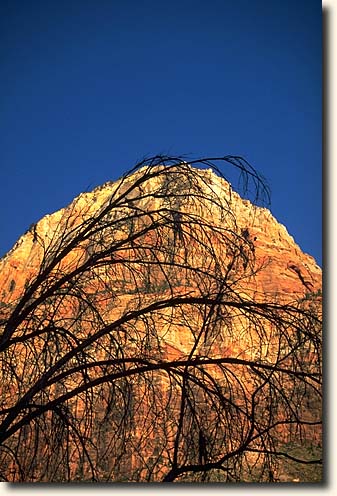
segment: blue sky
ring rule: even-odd
[[[68,204],[81,192],[118,177],[145,155],[161,153],[197,156],[242,155],[266,178],[272,192],[271,211],[295,239],[302,249],[322,264],[322,241],[321,42],[321,2],[317,0],[172,0],[168,1],[104,0],[36,1],[2,0],[0,7],[0,115],[1,211],[0,222],[0,256],[6,253],[30,224]]]

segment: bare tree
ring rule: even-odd
[[[0,472],[3,481],[270,481],[276,481],[286,462],[292,466],[320,466],[321,418],[321,308],[314,298],[290,304],[244,296],[241,290],[246,280],[259,270],[248,231],[239,229],[230,198],[221,194],[197,167],[210,167],[221,175],[217,164],[226,164],[238,171],[245,187],[256,189],[256,201],[269,193],[259,175],[244,159],[232,156],[186,162],[180,158],[157,156],[142,161],[117,182],[105,185],[106,201],[97,207],[94,196],[82,196],[65,209],[56,229],[49,237],[42,237],[37,224],[32,234],[34,244],[40,247],[39,271],[28,280],[19,296],[13,299],[14,284],[2,306],[0,349]],[[240,334],[240,353],[232,351],[238,340]]]

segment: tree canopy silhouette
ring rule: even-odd
[[[8,291],[1,305],[0,369],[0,474],[3,481],[237,481],[276,481],[285,462],[303,467],[320,465],[321,387],[321,310],[314,297],[289,304],[275,298],[256,299],[242,292],[243,284],[263,268],[256,265],[254,245],[247,230],[240,230],[229,197],[223,196],[199,168],[209,167],[221,176],[221,165],[234,168],[243,187],[255,193],[254,201],[268,200],[268,190],[259,174],[242,158],[232,156],[186,161],[179,157],[156,156],[141,161],[118,181],[106,184],[89,195],[82,195],[64,210],[55,230],[43,238],[36,225],[32,234],[39,253],[38,270],[29,277],[19,297]],[[105,194],[104,202],[96,203],[95,192]],[[233,351],[238,342],[241,352]]]

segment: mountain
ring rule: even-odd
[[[1,452],[5,480],[108,480],[155,481],[210,476],[210,480],[233,480],[226,459],[240,467],[240,480],[293,480],[282,464],[269,461],[271,446],[294,444],[293,449],[317,450],[321,442],[319,388],[315,385],[320,347],[317,326],[321,311],[322,271],[311,256],[304,253],[270,211],[240,197],[227,180],[218,174],[218,168],[196,168],[182,161],[156,162],[139,167],[120,179],[78,196],[70,205],[34,223],[0,262],[1,312],[2,333],[0,347],[4,362],[2,373],[2,430],[11,450]],[[312,405],[300,412],[293,406],[294,396]],[[293,426],[294,422],[305,440],[295,447]],[[272,411],[265,426],[258,403]],[[252,429],[250,442],[241,440],[248,427]],[[42,461],[47,455],[50,461],[44,469]],[[268,385],[269,393],[256,400]],[[257,177],[248,170],[247,179]],[[287,393],[280,392],[281,383]]]

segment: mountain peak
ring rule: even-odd
[[[143,166],[116,181],[109,181],[89,192],[81,193],[66,207],[52,214],[48,214],[30,228],[0,261],[2,290],[2,301],[16,297],[23,291],[26,277],[38,272],[43,253],[49,246],[57,242],[57,236],[69,236],[70,232],[76,233],[95,216],[100,216],[105,210],[116,217],[121,216],[121,222],[127,223],[128,216],[135,217],[140,211],[164,215],[165,209],[171,213],[175,211],[185,216],[193,216],[194,222],[206,220],[216,226],[238,236],[245,243],[250,243],[254,251],[254,276],[247,277],[247,285],[253,287],[256,292],[291,299],[321,288],[321,269],[310,255],[304,254],[287,231],[286,227],[279,223],[267,208],[254,205],[250,200],[241,198],[228,181],[211,168],[198,168],[186,162],[170,165]],[[15,283],[11,281],[15,281],[16,291],[8,290]]]

